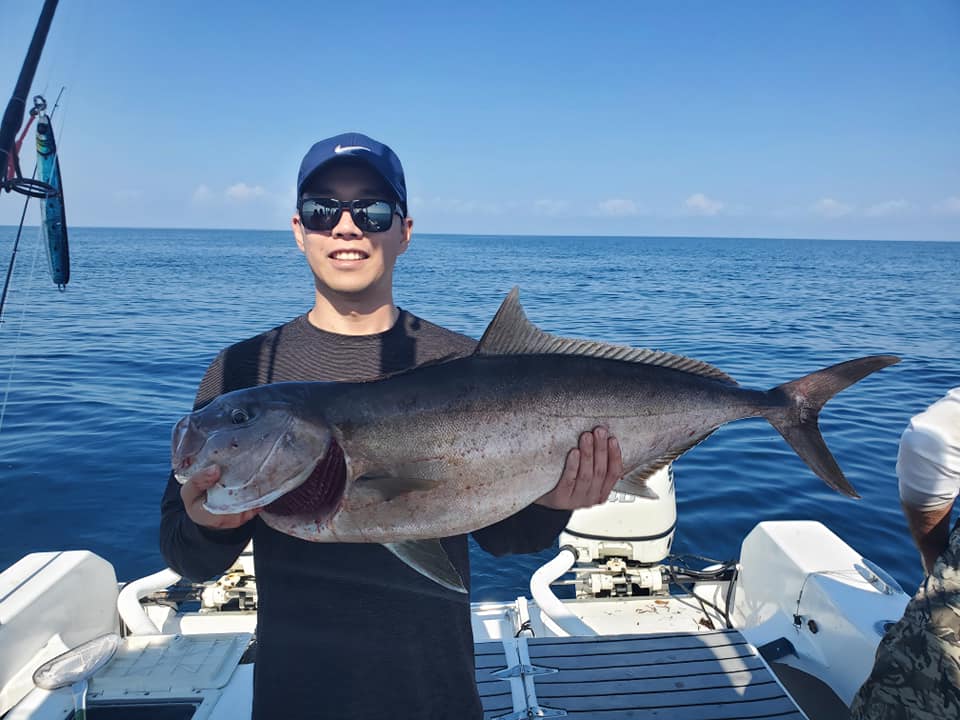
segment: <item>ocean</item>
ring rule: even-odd
[[[822,433],[862,500],[839,496],[817,479],[763,419],[728,424],[675,463],[679,523],[673,551],[724,559],[737,557],[741,540],[759,520],[816,519],[889,572],[912,594],[922,576],[899,506],[895,465],[899,437],[910,417],[960,383],[960,243],[754,239],[418,235],[398,264],[395,293],[399,306],[440,324],[478,338],[509,289],[518,285],[529,318],[549,332],[666,350],[714,363],[747,387],[768,388],[838,361],[875,353],[899,354],[904,360],[836,396],[821,415]],[[0,567],[32,551],[88,548],[112,562],[123,581],[162,569],[157,542],[160,498],[168,475],[171,427],[191,407],[196,386],[208,363],[222,347],[289,320],[311,307],[312,278],[289,232],[73,228],[71,235],[72,281],[64,293],[51,286],[36,228],[24,232],[0,333],[0,402],[5,395],[0,433]],[[473,600],[507,599],[526,593],[530,573],[552,553],[496,559],[473,547]],[[0,257],[5,270],[16,230],[0,227]]]

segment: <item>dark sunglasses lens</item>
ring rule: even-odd
[[[336,200],[320,198],[321,199],[309,198],[302,200],[300,218],[306,228],[313,231],[327,231],[336,226],[340,215],[340,205]]]
[[[381,200],[359,200],[354,203],[353,218],[358,227],[365,232],[382,232],[388,230],[391,226],[394,212],[391,204]]]

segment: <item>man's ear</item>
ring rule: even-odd
[[[403,219],[402,236],[401,252],[405,252],[411,242],[414,220],[409,216]]]
[[[291,218],[291,226],[297,245],[301,252],[305,252],[304,240],[303,235],[304,229],[298,213]]]

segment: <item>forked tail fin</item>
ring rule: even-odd
[[[832,488],[845,495],[856,498],[860,497],[844,475],[825,443],[818,426],[818,416],[825,403],[837,393],[876,371],[899,362],[898,356],[880,355],[861,358],[834,365],[772,389],[767,393],[774,404],[763,415],[784,438],[811,469]]]

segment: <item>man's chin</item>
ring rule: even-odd
[[[344,282],[332,283],[326,287],[333,293],[346,297],[365,297],[376,293],[376,287],[374,283],[366,282]]]
[[[351,277],[328,278],[326,282],[318,283],[318,291],[324,295],[338,296],[346,300],[355,302],[359,300],[369,301],[381,299],[385,303],[392,303],[392,297],[388,287],[385,291],[379,278],[372,278],[355,275]]]

